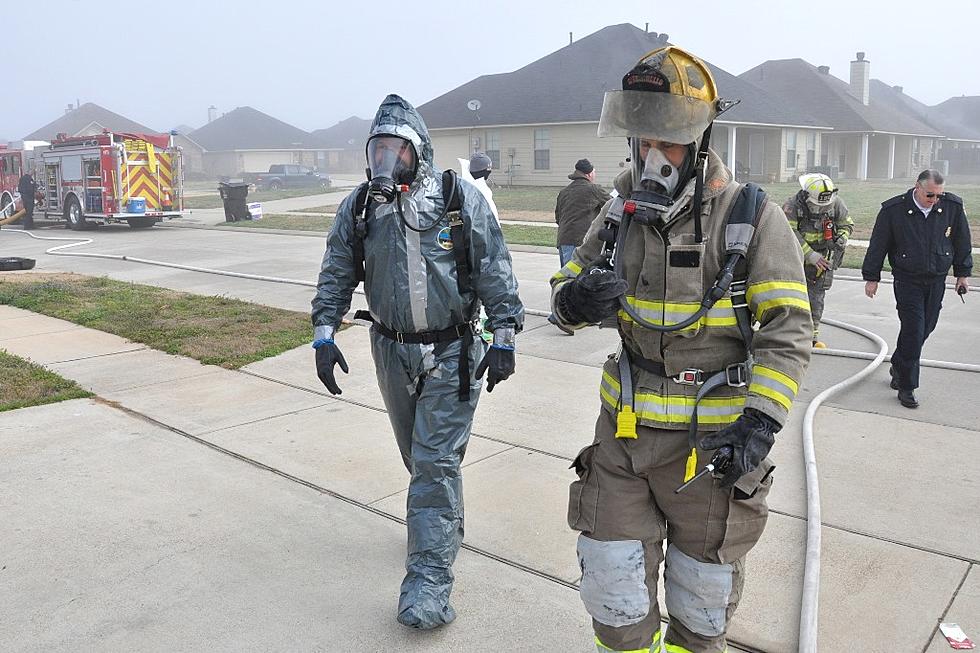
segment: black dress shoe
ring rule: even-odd
[[[912,409],[918,408],[919,404],[914,394],[914,390],[898,390],[898,398],[902,406]]]

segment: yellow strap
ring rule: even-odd
[[[692,479],[696,472],[698,459],[696,448],[692,448],[686,462],[684,481],[684,483]]]
[[[146,147],[148,166],[151,173],[155,174],[157,170],[157,160],[154,147],[152,143],[147,142]]]
[[[617,413],[617,427],[616,438],[624,438],[637,439],[636,427],[637,419],[636,415],[633,411],[631,406],[626,405]]]

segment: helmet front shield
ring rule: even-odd
[[[598,137],[638,137],[680,144],[694,143],[702,134],[717,114],[714,105],[703,100],[669,93],[632,90],[612,90],[605,93],[598,129]]]

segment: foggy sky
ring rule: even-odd
[[[322,129],[354,114],[369,119],[387,92],[398,92],[417,106],[480,75],[512,71],[568,44],[568,31],[578,39],[609,25],[626,22],[670,35],[671,41],[735,75],[769,59],[800,57],[815,65],[830,65],[831,73],[846,81],[855,51],[865,51],[871,63],[871,75],[931,105],[957,95],[980,95],[980,39],[977,35],[980,10],[968,0],[939,3],[849,0],[747,2],[619,0],[599,2],[485,0],[481,2],[337,2],[305,0],[168,0],[146,3],[135,0],[48,0],[41,2],[0,0],[3,7],[5,99],[0,107],[0,139],[17,139],[62,115],[68,103],[93,102],[161,132],[182,123],[202,127],[212,104],[222,113],[246,104],[305,130]]]

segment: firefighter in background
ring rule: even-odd
[[[805,274],[813,324],[812,347],[825,349],[826,345],[819,339],[819,326],[824,309],[826,292],[832,285],[834,271],[841,265],[848,240],[853,230],[853,221],[849,216],[847,207],[839,196],[837,188],[832,180],[824,174],[813,173],[799,176],[801,190],[784,203],[783,209],[803,250]]]
[[[32,175],[28,172],[21,176],[18,182],[17,190],[20,193],[22,204],[25,214],[22,220],[23,229],[34,229],[33,215],[38,188],[37,184]]]
[[[731,104],[719,100],[709,67],[683,50],[670,46],[651,52],[623,77],[623,90],[605,93],[598,136],[628,137],[632,165],[613,182],[619,194],[602,209],[570,261],[553,276],[552,308],[562,324],[575,330],[617,314],[622,345],[605,363],[600,389],[601,405],[593,444],[583,449],[573,463],[579,478],[571,485],[568,512],[569,526],[579,532],[577,552],[583,574],[579,594],[592,618],[598,651],[660,651],[663,639],[669,652],[725,651],[727,626],[737,606],[744,581],[743,559],[764,531],[773,464],[766,457],[790,409],[809,360],[811,325],[800,250],[778,205],[766,202],[759,187],[743,188],[708,145],[712,120]],[[665,599],[671,622],[663,634],[656,590],[660,565],[664,563]],[[692,479],[710,458],[717,458],[725,475]],[[709,287],[720,292],[707,312],[701,307]],[[721,274],[734,264],[735,283],[721,293],[732,277]],[[605,262],[612,241],[613,269]],[[679,485],[694,480],[678,494]]]
[[[515,371],[515,333],[523,327],[523,312],[510,257],[499,226],[482,194],[467,182],[447,183],[456,178],[434,169],[432,143],[422,117],[413,106],[398,95],[388,95],[377,111],[366,147],[369,179],[342,202],[327,242],[312,308],[317,375],[331,394],[340,394],[333,368],[349,369],[334,337],[361,277],[369,310],[354,315],[373,322],[370,337],[378,383],[403,461],[411,476],[407,499],[408,552],[396,619],[408,627],[430,630],[451,622],[457,616],[449,601],[454,578],[452,566],[463,539],[463,497],[461,466],[485,372],[488,376],[487,392]],[[488,348],[473,332],[481,303],[485,304],[494,341]]]

